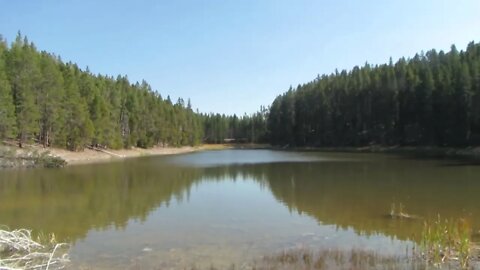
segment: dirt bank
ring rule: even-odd
[[[140,148],[136,148],[116,150],[111,150],[109,149],[100,151],[89,149],[79,152],[74,152],[63,149],[53,148],[49,148],[46,150],[50,151],[51,155],[56,156],[66,161],[68,165],[93,163],[106,162],[117,159],[145,156],[167,155],[187,153],[199,151],[233,149],[265,149],[271,147],[267,145],[255,144],[204,144],[199,146],[169,147],[155,147],[147,149]],[[36,146],[40,149],[38,150],[45,149],[40,146]]]
[[[155,147],[147,149],[137,148],[115,150],[107,149],[85,149],[84,151],[74,152],[68,150],[57,148],[45,148],[39,144],[27,145],[23,148],[16,147],[14,142],[0,146],[0,168],[17,168],[40,167],[47,167],[35,161],[50,160],[50,156],[55,160],[65,161],[67,165],[85,164],[94,163],[107,162],[115,160],[145,156],[166,155],[179,154],[207,150],[218,150],[230,148],[225,145],[204,145],[192,147],[191,146],[179,147]],[[30,159],[30,156],[35,157]]]
[[[195,147],[181,147],[177,148],[173,147],[156,147],[148,149],[136,148],[116,150],[98,150],[86,149],[80,152],[74,152],[62,149],[51,148],[47,150],[50,151],[51,155],[56,156],[66,161],[68,165],[82,164],[93,163],[106,162],[114,160],[137,157],[143,156],[166,155],[187,153],[207,149],[203,146]]]

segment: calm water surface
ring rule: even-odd
[[[435,219],[439,213],[444,218],[466,218],[474,229],[474,237],[478,237],[480,226],[480,166],[457,161],[416,159],[393,155],[285,152],[265,150],[224,150],[173,156],[139,158],[104,164],[74,166],[62,169],[46,169],[0,172],[0,223],[13,228],[29,228],[38,231],[55,233],[60,240],[72,242],[71,256],[73,268],[104,269],[127,268],[178,268],[240,265],[244,262],[287,249],[302,247],[317,249],[331,248],[343,250],[364,249],[387,255],[402,254],[419,239],[424,219]],[[393,220],[386,217],[392,206],[402,204],[406,212],[419,216],[423,220]]]

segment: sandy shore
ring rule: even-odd
[[[128,149],[99,151],[87,149],[81,152],[74,152],[62,149],[50,148],[48,150],[52,155],[57,156],[65,160],[68,165],[92,163],[106,162],[118,159],[130,158],[144,156],[167,155],[187,153],[198,151],[232,149],[276,149],[268,145],[252,144],[239,144],[235,145],[229,144],[205,144],[193,147],[189,146],[175,148],[177,147],[156,147],[147,149],[139,148],[134,148]],[[340,152],[355,152],[378,153],[405,153],[429,155],[436,157],[451,157],[480,158],[480,147],[458,148],[413,147],[384,147],[380,148],[372,147],[364,147],[362,148],[315,148],[311,149],[307,148],[300,148],[295,150],[331,151]],[[38,147],[40,152],[45,148]]]
[[[24,151],[31,152],[36,151],[40,153],[48,151],[49,155],[58,157],[66,161],[68,165],[84,164],[106,162],[115,160],[145,156],[166,155],[180,154],[208,150],[218,150],[228,148],[221,145],[202,145],[193,147],[189,146],[179,147],[155,147],[147,149],[132,147],[134,148],[129,149],[111,150],[113,149],[101,150],[84,149],[84,151],[76,152],[58,148],[44,148],[40,145],[29,145],[23,149],[9,146],[18,153],[26,152]]]
[[[202,150],[205,148],[201,146],[199,147],[181,147],[177,148],[169,147],[156,147],[148,149],[136,148],[116,150],[110,150],[98,151],[89,149],[79,152],[74,152],[62,149],[51,148],[47,150],[53,155],[64,159],[68,165],[81,164],[104,162],[113,161],[111,160],[130,158],[144,156],[164,155],[179,154],[192,152]]]
[[[147,149],[140,148],[136,148],[116,150],[109,150],[102,151],[104,152],[88,149],[81,152],[74,152],[63,149],[53,148],[49,148],[48,151],[53,155],[64,159],[68,165],[93,163],[106,162],[118,159],[130,158],[144,156],[166,155],[179,154],[201,151],[213,150],[236,149],[264,149],[268,146],[259,144],[205,144],[193,147],[189,146],[179,147],[155,147]],[[39,148],[43,149],[42,147],[38,146]]]
[[[258,147],[265,148],[263,145],[253,145],[247,144],[243,145],[217,144],[206,144],[194,147],[190,146],[178,147],[155,147],[147,149],[132,147],[134,148],[128,149],[113,150],[111,149],[101,150],[85,149],[84,151],[76,152],[58,148],[45,148],[38,144],[28,145],[24,148],[19,148],[16,146],[16,142],[7,142],[9,143],[2,147],[7,147],[15,151],[16,155],[36,152],[40,153],[47,152],[52,156],[58,157],[66,161],[68,165],[85,164],[107,162],[121,159],[145,156],[166,155],[180,154],[208,150],[218,150],[238,148],[239,149],[257,149]]]

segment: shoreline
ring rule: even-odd
[[[59,161],[59,167],[110,162],[131,158],[149,156],[172,155],[190,153],[200,151],[229,149],[231,147],[224,145],[204,145],[194,146],[172,147],[155,147],[146,149],[134,147],[127,149],[121,149],[117,150],[109,149],[97,149],[97,150],[85,148],[83,151],[75,152],[59,148],[45,148],[39,144],[30,145],[20,148],[11,144],[2,146],[0,143],[0,164],[0,168],[7,169],[18,169],[25,168],[44,167],[42,161],[46,158]]]
[[[75,152],[59,148],[43,148],[43,146],[35,144],[36,145],[29,145],[24,148],[20,148],[13,146],[3,146],[7,149],[13,150],[15,156],[22,160],[24,154],[37,153],[65,161],[65,166],[100,163],[108,162],[131,158],[150,156],[173,155],[204,151],[232,149],[266,149],[280,151],[330,152],[342,153],[375,153],[388,154],[411,155],[416,157],[466,159],[475,160],[480,160],[480,146],[461,148],[448,147],[404,146],[385,146],[375,145],[360,147],[287,147],[272,146],[265,144],[203,144],[198,146],[164,147],[159,146],[147,149],[135,147],[128,149],[110,150],[112,149],[85,149],[79,152]],[[15,168],[29,167],[20,165],[10,167]]]
[[[67,162],[66,166],[85,164],[101,163],[131,158],[150,156],[173,155],[189,153],[201,151],[209,151],[231,149],[271,149],[270,145],[250,144],[202,144],[197,146],[167,147],[163,147],[159,146],[145,149],[143,148],[133,147],[129,149],[124,149],[114,150],[110,149],[102,150],[95,150],[87,148],[80,152],[73,152],[65,149],[55,148],[49,148],[45,149],[40,146],[32,146],[40,151],[48,151],[51,156],[61,158]]]
[[[420,146],[392,146],[370,145],[372,146],[350,147],[286,147],[272,146],[270,149],[282,151],[294,151],[317,152],[353,153],[370,153],[406,155],[411,155],[416,157],[435,158],[469,159],[474,160],[480,160],[480,146],[471,146],[462,148],[450,147]]]
[[[85,149],[80,152],[73,152],[68,150],[53,148],[45,150],[50,152],[50,155],[60,158],[66,161],[68,166],[84,164],[102,163],[131,158],[146,156],[168,155],[188,153],[192,152],[199,151],[199,147],[192,147],[189,146],[185,147],[176,148],[172,147],[156,147],[148,149],[136,148],[116,150],[99,150]]]
[[[92,149],[86,148],[82,151],[76,152],[59,148],[45,148],[39,144],[32,144],[26,145],[22,148],[18,147],[15,142],[6,142],[0,143],[0,169],[18,169],[27,168],[44,167],[44,159],[48,158],[56,161],[59,165],[50,167],[59,167],[89,164],[103,163],[131,158],[151,156],[172,155],[182,154],[203,151],[210,151],[230,149],[271,149],[270,145],[250,144],[202,144],[197,146],[165,147],[158,146],[146,149],[144,148],[133,147],[129,149]],[[24,163],[25,157],[36,157]]]
[[[80,152],[73,152],[65,149],[53,148],[46,149],[51,155],[62,159],[67,162],[66,166],[101,163],[133,158],[151,156],[174,155],[183,154],[201,151],[230,149],[225,145],[211,145],[205,144],[207,145],[174,147],[164,147],[158,146],[146,149],[142,148],[134,147],[127,149],[112,150],[112,149],[101,150],[85,149]]]

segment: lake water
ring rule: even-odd
[[[244,263],[262,256],[296,248],[352,250],[361,249],[387,255],[401,254],[418,241],[423,227],[423,220],[432,220],[439,216],[451,219],[464,218],[471,224],[476,238],[480,228],[480,166],[459,161],[418,159],[395,155],[293,152],[262,150],[222,150],[171,156],[147,157],[102,164],[72,166],[61,169],[41,169],[0,172],[0,223],[13,229],[28,228],[38,232],[55,233],[58,239],[72,243],[71,253],[72,267],[82,269],[133,269],[203,267],[214,265],[220,268]],[[405,212],[422,218],[417,220],[402,220],[387,218],[393,203],[397,209],[401,204]]]

